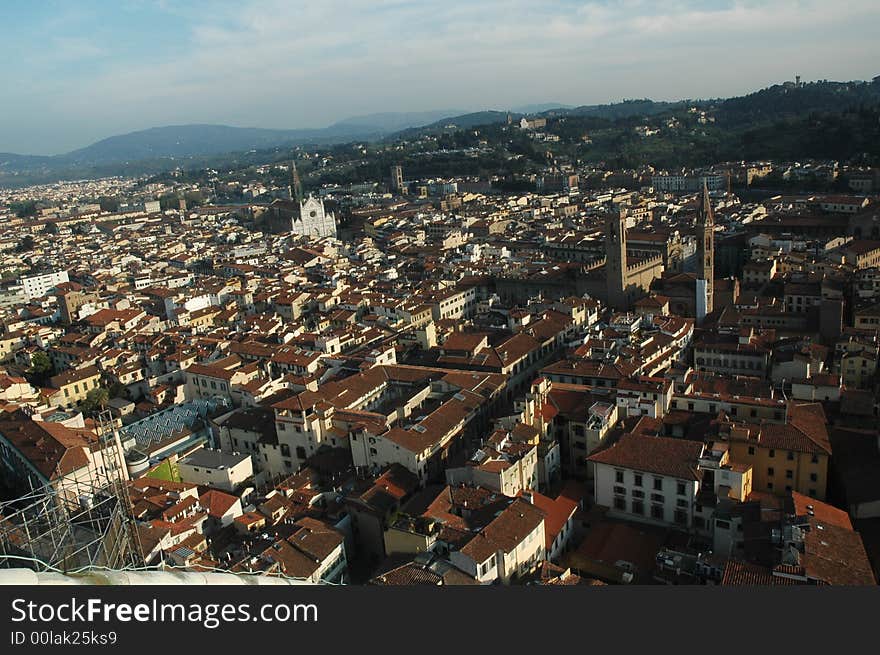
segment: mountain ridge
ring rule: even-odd
[[[836,82],[824,80],[802,83],[784,82],[739,97],[698,100],[656,101],[645,98],[596,105],[560,106],[556,103],[543,103],[520,107],[545,111],[519,112],[492,109],[453,115],[454,109],[419,112],[385,112],[347,118],[323,128],[280,129],[232,126],[201,123],[154,127],[109,137],[68,153],[52,156],[0,153],[0,184],[20,184],[114,174],[137,174],[138,170],[166,170],[205,158],[306,145],[328,145],[385,139],[405,139],[506,122],[509,116],[517,121],[524,115],[558,118],[569,117],[603,121],[630,121],[664,115],[690,107],[707,108],[717,112],[719,123],[731,127],[763,123],[820,112],[844,111],[852,106],[880,104],[880,79],[880,75],[869,81]]]

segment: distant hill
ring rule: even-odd
[[[202,124],[157,127],[108,138],[76,151],[51,157],[0,153],[0,185],[19,185],[101,175],[130,175],[159,172],[183,165],[195,166],[209,158],[235,160],[245,153],[310,144],[325,145],[393,138],[413,139],[426,134],[436,135],[507,122],[508,112],[495,110],[459,114],[456,109],[423,112],[388,112],[348,118],[325,128],[307,129],[271,129]],[[610,104],[569,107],[555,103],[531,104],[510,112],[516,122],[525,114],[538,114],[551,118],[571,117],[567,129],[593,128],[642,118],[660,120],[695,105],[713,110],[714,130],[740,133],[747,129],[753,133],[781,120],[794,121],[798,128],[806,131],[808,123],[796,122],[821,113],[838,113],[880,105],[880,81],[880,76],[868,82],[838,82],[822,81],[800,84],[786,82],[737,98],[670,102],[636,99]],[[797,134],[788,127],[789,143],[798,143]],[[609,152],[620,151],[621,143],[609,145]],[[787,146],[780,144],[779,151],[784,152]],[[684,144],[680,152],[690,152]],[[670,149],[673,159],[678,149]],[[593,127],[586,124],[598,120]]]
[[[58,162],[91,165],[156,158],[182,158],[219,153],[271,147],[276,145],[291,144],[300,139],[316,136],[314,130],[278,130],[254,128],[243,128],[218,125],[178,125],[152,128],[104,139],[86,147],[57,157]]]
[[[488,110],[476,112],[445,118],[425,126],[404,130],[392,136],[402,138],[410,138],[425,134],[433,134],[453,130],[468,129],[478,126],[507,122],[508,112]],[[510,113],[514,120],[519,120],[521,114]]]
[[[0,154],[0,171],[8,174],[16,172],[71,169],[167,158],[177,160],[227,153],[309,144],[321,145],[379,138],[383,135],[411,127],[427,124],[460,112],[456,110],[410,113],[384,113],[345,119],[325,128],[305,129],[270,129],[207,124],[197,124],[156,127],[107,138],[83,148],[64,154],[46,157],[6,153]]]
[[[539,104],[535,104],[525,105],[517,107],[513,107],[511,111],[518,114],[538,114],[554,110],[569,110],[574,108],[573,106],[560,103],[541,103]]]
[[[648,99],[635,99],[611,104],[580,106],[569,110],[563,114],[607,119],[612,120],[637,116],[649,116],[663,113],[684,105],[684,101],[672,103],[668,102],[658,102]]]
[[[863,105],[874,105],[880,102],[880,77],[876,77],[870,82],[843,82],[821,81],[800,84],[788,83],[772,86],[744,96],[723,100],[718,103],[719,119],[731,125],[753,124],[765,120],[777,120],[783,118],[793,118],[816,112],[837,112]]]
[[[336,123],[327,129],[350,127],[366,127],[371,129],[392,132],[400,131],[409,128],[427,125],[446,118],[467,113],[463,110],[450,109],[452,110],[442,110],[419,112],[388,112],[352,117]]]

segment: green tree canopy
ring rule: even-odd
[[[31,356],[31,366],[28,372],[31,377],[31,381],[41,386],[51,374],[53,369],[53,365],[50,359],[46,353],[42,351],[38,351]]]
[[[89,391],[85,399],[81,404],[81,408],[83,412],[89,415],[94,415],[106,407],[110,397],[109,391],[103,387],[99,387]]]

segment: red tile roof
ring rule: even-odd
[[[591,462],[663,475],[679,479],[692,480],[701,480],[701,475],[696,462],[703,451],[704,443],[682,439],[659,437],[650,437],[633,434],[625,434],[614,444],[594,453],[587,458]]]

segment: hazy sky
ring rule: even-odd
[[[656,1],[630,0],[460,0],[412,2],[389,0],[251,0],[104,0],[32,1],[0,5],[0,151],[39,154],[63,153],[111,135],[154,126],[197,122],[278,128],[321,127],[353,115],[385,111],[417,111],[448,108],[500,109],[532,103],[594,104],[643,96],[661,100],[736,95],[794,78],[847,80],[871,78],[880,73],[880,3],[876,0],[678,0]]]

